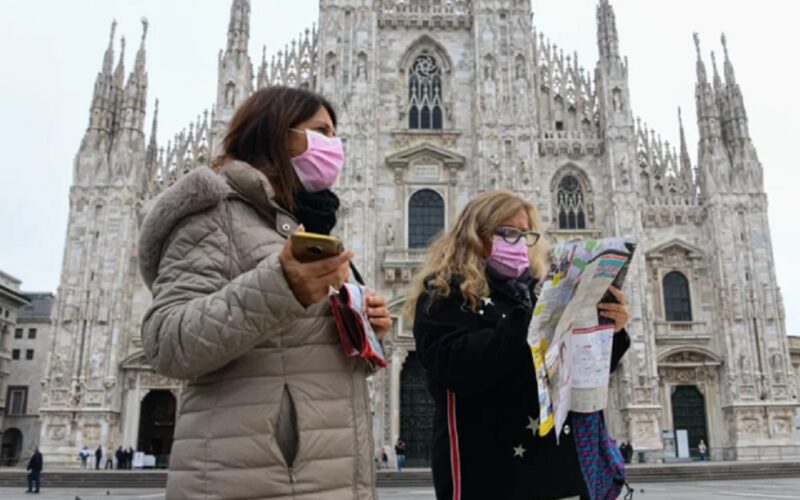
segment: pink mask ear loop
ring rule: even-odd
[[[308,137],[307,130],[298,129],[294,128],[290,128],[289,131],[305,135],[306,136],[306,140],[307,142],[305,150],[297,156],[299,156],[305,154],[308,150],[310,146],[310,140]]]

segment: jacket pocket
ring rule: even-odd
[[[284,385],[276,428],[276,441],[287,466],[290,470],[293,466],[296,458],[299,445],[299,438],[296,409],[288,385]]]

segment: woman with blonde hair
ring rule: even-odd
[[[538,437],[538,392],[530,350],[526,342],[528,325],[536,302],[534,288],[547,274],[547,244],[541,237],[543,229],[535,206],[508,191],[483,192],[467,204],[451,228],[432,246],[426,264],[414,285],[408,308],[414,312],[414,334],[418,354],[427,372],[429,388],[436,403],[432,449],[432,466],[437,499],[552,499],[579,496],[589,498],[568,419],[557,446],[554,433]],[[612,288],[619,304],[600,304],[600,314],[615,321],[612,368],[631,343],[623,328],[629,314],[621,291]]]

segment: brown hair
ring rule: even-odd
[[[336,114],[330,102],[320,95],[306,89],[280,86],[274,86],[261,89],[255,92],[238,107],[229,125],[223,144],[223,152],[212,164],[213,169],[219,169],[226,160],[242,161],[263,172],[269,180],[275,192],[276,201],[285,208],[292,210],[294,194],[301,189],[301,185],[294,171],[286,144],[286,138],[291,128],[309,119],[323,107],[327,110],[335,128],[337,121]]]

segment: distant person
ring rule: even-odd
[[[707,453],[708,449],[703,439],[701,439],[699,445],[698,444],[698,449],[701,461],[706,461],[707,459]]]
[[[126,454],[126,462],[128,470],[133,468],[133,461],[135,453],[135,452],[134,448],[130,447],[129,448]]]
[[[110,449],[109,448],[109,452],[106,456],[105,470],[112,469],[113,471],[114,465],[114,455],[112,454]]]
[[[381,460],[382,468],[384,469],[388,469],[388,455],[385,448],[382,448],[381,453]]]
[[[398,438],[395,447],[395,451],[397,463],[397,470],[401,472],[405,464],[406,443],[402,439]]]
[[[82,450],[79,453],[79,454],[81,461],[81,468],[85,470],[88,466],[88,457],[90,456],[90,452],[88,448],[89,447],[84,446]]]
[[[117,469],[123,469],[127,468],[125,461],[125,453],[122,448],[122,446],[119,446],[115,453],[115,455],[117,462]]]
[[[627,456],[626,463],[632,463],[633,461],[634,452],[634,448],[631,442],[627,442]]]
[[[99,470],[102,458],[102,454],[103,455],[101,446],[98,446],[98,447],[95,452],[95,459],[96,457],[95,464],[95,470]]]
[[[622,455],[623,459],[626,464],[630,463],[630,461],[628,455],[628,449],[629,447],[628,443],[623,441],[619,446],[620,454]]]
[[[43,457],[38,448],[39,447],[33,446],[33,455],[32,455],[27,466],[28,476],[27,475],[28,487],[26,493],[34,493],[38,494],[40,491],[40,475],[43,468]]]

